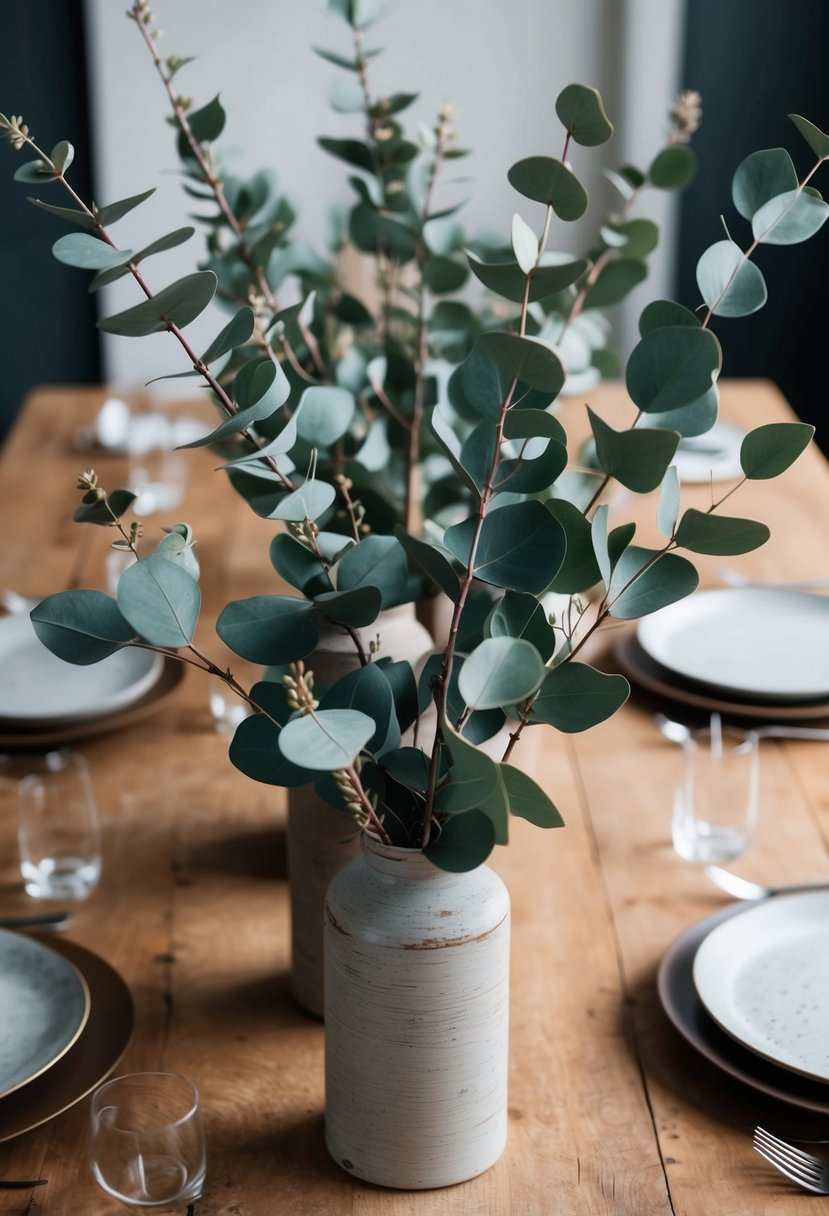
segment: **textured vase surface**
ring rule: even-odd
[[[304,1009],[316,1016],[323,1017],[323,909],[326,890],[335,873],[361,852],[358,841],[344,842],[355,830],[353,821],[319,798],[311,785],[288,789],[287,856],[291,898],[291,928],[292,948],[291,985],[295,998]],[[431,637],[415,618],[414,604],[404,604],[382,612],[375,626],[360,631],[362,645],[367,652],[369,643],[377,634],[380,638],[379,658],[406,659],[414,665],[432,646]],[[342,630],[330,627],[322,630],[318,649],[305,660],[306,667],[314,672],[316,689],[327,687],[356,668],[360,663],[352,638]]]
[[[510,898],[501,879],[485,865],[462,875],[436,869],[419,851],[387,847],[366,835],[362,855],[339,872],[329,887],[325,909],[326,1143],[332,1158],[352,1175],[384,1187],[422,1189],[451,1185],[478,1175],[495,1163],[506,1144],[507,1104]]]

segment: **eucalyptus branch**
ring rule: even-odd
[[[781,220],[781,215],[777,215],[772,221],[767,229],[757,236],[742,254],[740,258],[716,300],[708,308],[701,327],[706,329],[720,304],[732,286],[743,267],[751,258],[757,247],[761,244],[768,233]],[[802,192],[823,162],[822,157],[813,166],[793,191],[793,197],[787,206],[786,211],[790,210],[796,203]]]
[[[279,311],[278,300],[269,285],[263,268],[257,264],[245,240],[243,227],[227,201],[221,179],[213,170],[191,128],[180,98],[173,84],[173,78],[158,52],[153,32],[150,28],[152,17],[147,0],[135,0],[133,7],[127,13],[137,26],[150,53],[159,76],[167,92],[176,124],[186,142],[199,168],[205,183],[211,190],[223,216],[238,241],[237,253],[241,261],[246,265],[273,314]]]
[[[322,568],[331,589],[336,591],[336,586],[332,576],[330,564],[326,560],[321,550],[317,539],[318,529],[314,522],[306,518],[297,528],[298,535],[297,539],[304,540],[319,562]],[[354,645],[361,666],[367,666],[371,659],[366,653],[358,630],[346,625],[340,626],[350,637]]]

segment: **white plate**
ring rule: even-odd
[[[693,976],[698,995],[712,1018],[738,1042],[779,1065],[818,1081],[829,1080],[829,890],[771,897],[714,929],[700,945],[694,961]]]
[[[90,1012],[89,990],[78,970],[69,962],[35,940],[6,931],[0,931],[0,1096],[5,1096],[40,1074],[64,1054],[80,1035]]]
[[[740,449],[746,432],[732,424],[717,422],[711,430],[702,435],[681,440],[673,461],[677,468],[680,482],[686,484],[708,483],[712,480],[719,481],[741,476]]]
[[[757,697],[782,700],[805,700],[829,697],[829,597],[775,589],[754,587],[700,592],[644,618],[637,627],[637,639],[648,656],[672,673],[745,698]]]
[[[145,694],[160,677],[163,667],[163,657],[150,651],[126,647],[96,664],[83,666],[67,663],[53,655],[38,639],[27,613],[23,612],[0,619],[0,721],[17,723],[81,721],[126,708]]]

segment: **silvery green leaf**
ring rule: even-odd
[[[718,341],[709,330],[688,326],[671,326],[652,330],[644,335],[631,353],[626,370],[626,387],[634,403],[646,413],[661,413],[690,405],[707,393],[716,379],[721,365],[721,352]]]
[[[202,362],[208,365],[226,353],[244,345],[249,341],[253,333],[255,322],[254,314],[250,307],[244,305],[221,331],[209,346],[202,356]]]
[[[304,658],[314,650],[319,640],[319,615],[311,602],[301,597],[262,595],[230,602],[222,609],[216,624],[217,634],[234,653],[251,662],[265,666],[278,665]]]
[[[732,197],[736,210],[748,221],[770,200],[798,188],[798,179],[794,165],[787,151],[781,147],[754,152],[744,159],[735,172],[732,184]]]
[[[802,423],[773,423],[756,428],[747,434],[742,442],[740,454],[741,466],[746,477],[752,480],[763,480],[776,477],[788,469],[809,444],[815,432],[815,427]]]
[[[538,241],[533,231],[518,213],[513,214],[511,234],[512,245],[516,260],[524,275],[528,275],[535,267],[539,254]]]
[[[558,730],[567,733],[575,733],[590,729],[613,715],[629,697],[630,687],[626,679],[620,675],[603,673],[585,663],[568,661],[560,664],[547,674],[531,710],[531,720],[552,725]]]
[[[185,226],[161,237],[130,257],[129,261],[134,264],[138,264],[148,257],[158,253],[167,251],[184,243],[194,234],[195,230],[192,226]],[[129,266],[124,264],[99,272],[92,280],[89,287],[90,291],[97,290],[115,281],[129,273]]]
[[[764,244],[785,245],[800,243],[812,237],[822,226],[829,215],[829,207],[823,199],[807,190],[794,190],[769,200],[752,218],[752,230],[756,239]]]
[[[303,767],[326,771],[333,771],[351,766],[376,730],[373,719],[360,711],[347,709],[316,710],[314,716],[308,715],[294,719],[283,727],[279,736],[279,750],[292,763]]]
[[[789,114],[789,117],[815,154],[822,160],[829,158],[829,137],[808,120],[796,114]]]
[[[588,407],[588,414],[595,441],[598,462],[603,471],[636,493],[648,493],[659,486],[676,451],[680,437],[676,431],[659,428],[642,428],[617,431]]]
[[[532,156],[515,163],[508,172],[508,180],[518,192],[535,201],[549,205],[560,218],[566,221],[578,220],[584,213],[588,202],[585,190],[570,168],[557,159],[541,156]]]
[[[574,83],[562,90],[556,101],[556,112],[560,120],[575,142],[583,146],[596,146],[607,142],[613,134],[613,126],[606,114],[601,96],[597,90],[589,86]]]
[[[485,638],[467,657],[459,674],[458,688],[467,706],[473,710],[489,709],[524,702],[540,685],[546,673],[544,663],[534,645],[523,639],[504,636]]]
[[[612,616],[619,619],[634,619],[654,612],[691,594],[699,584],[699,576],[693,565],[686,559],[672,552],[657,555],[657,551],[631,545],[622,555],[612,577],[610,591]]]
[[[313,480],[306,483],[280,500],[268,514],[268,518],[285,520],[291,522],[301,522],[306,519],[313,521],[321,517],[331,507],[336,497],[336,490],[330,483]]]
[[[153,554],[136,562],[125,570],[118,583],[117,598],[118,608],[140,636],[153,645],[170,648],[188,646],[192,640],[201,605],[201,592],[195,579],[182,568],[160,556]]]
[[[71,233],[58,239],[52,247],[53,256],[60,262],[77,268],[98,270],[107,269],[124,264],[130,260],[133,251],[115,249],[104,241],[87,233]]]
[[[314,385],[305,389],[300,400],[302,412],[298,425],[299,437],[314,447],[329,448],[345,435],[351,423],[356,407],[354,395],[346,388],[328,385]]]
[[[328,89],[328,101],[334,111],[341,113],[353,113],[362,111],[365,107],[365,98],[359,80],[352,77],[338,76],[332,79]]]
[[[32,610],[30,616],[35,632],[42,643],[54,654],[65,661],[80,665],[96,663],[114,653],[136,638],[136,631],[120,611],[112,598],[99,591],[73,589],[47,597]]]
[[[702,298],[714,314],[725,317],[739,317],[749,315],[763,307],[767,298],[767,290],[762,274],[756,265],[746,259],[738,246],[729,239],[716,243],[708,248],[699,259],[696,272],[697,281]]]
[[[115,223],[141,204],[155,193],[155,187],[142,193],[120,200],[96,210],[96,217],[99,223],[105,226]]]
[[[202,271],[188,275],[165,288],[154,296],[131,308],[98,322],[98,328],[106,332],[126,336],[136,337],[165,331],[169,324],[184,328],[203,312],[214,296],[217,284],[217,276],[211,271]]]
[[[751,551],[766,543],[770,535],[767,525],[748,519],[723,516],[690,508],[684,512],[676,532],[677,545],[692,552],[721,556],[741,554]]]
[[[29,196],[27,201],[44,211],[57,217],[89,231],[96,231],[96,226],[93,216],[73,208],[66,208],[45,203],[38,199]]]
[[[62,175],[71,165],[74,159],[74,149],[72,144],[67,141],[60,141],[51,151],[50,158],[57,172]]]
[[[672,464],[667,470],[663,479],[659,503],[657,511],[657,525],[661,534],[669,538],[673,535],[678,516],[680,504],[680,484],[676,466]]]

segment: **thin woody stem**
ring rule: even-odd
[[[142,12],[142,5],[136,2],[128,14],[135,22],[151,55],[158,74],[168,94],[175,121],[193,156],[198,165],[205,182],[211,189],[222,214],[238,241],[237,254],[248,268],[268,306],[274,314],[279,310],[278,300],[269,285],[263,268],[257,264],[245,240],[243,227],[227,201],[221,180],[210,166],[198,141],[194,135],[173,83],[173,79],[158,52],[154,39]]]
[[[384,844],[390,846],[392,842],[364,789],[354,765],[353,764],[345,768],[349,781],[369,822]]]

